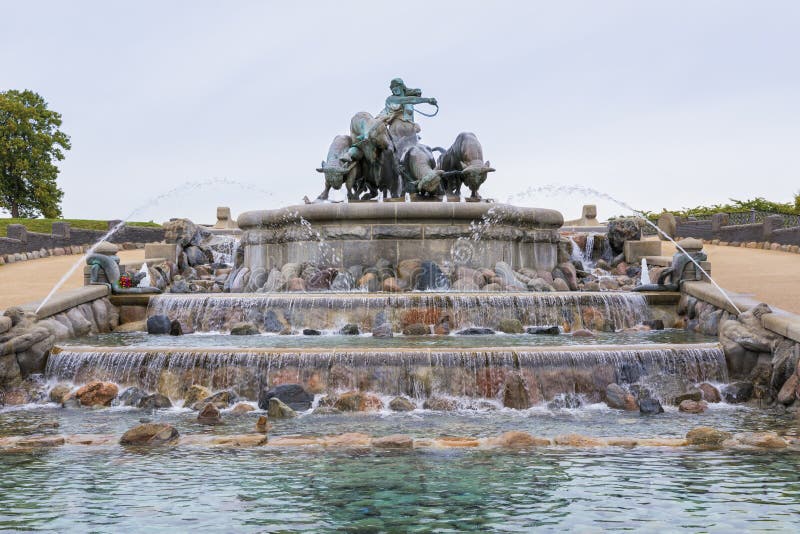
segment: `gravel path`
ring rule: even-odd
[[[80,260],[83,256],[75,255],[51,257],[4,265],[0,266],[0,309],[42,299],[48,294],[53,287],[75,262]],[[79,267],[61,288],[68,289],[83,286],[83,268]],[[118,254],[122,262],[133,261],[144,259],[144,249],[121,251]]]
[[[705,245],[704,249],[708,255],[712,270],[711,275],[720,286],[729,291],[749,296],[778,308],[800,314],[800,254],[779,251],[723,246]],[[675,249],[672,245],[663,244],[662,255],[672,255]]]

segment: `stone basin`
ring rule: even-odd
[[[439,262],[449,261],[476,267],[492,266],[499,261],[505,261],[515,269],[526,268],[550,271],[556,266],[559,229],[563,223],[563,216],[558,211],[539,208],[524,208],[503,204],[481,203],[401,202],[371,202],[367,203],[309,204],[278,209],[245,212],[238,217],[238,225],[244,231],[240,242],[244,249],[244,265],[252,270],[279,268],[286,263],[307,261],[319,265],[346,268],[353,265],[372,265],[381,257],[396,265],[404,259],[417,258]],[[479,225],[479,239],[475,240],[473,225]]]

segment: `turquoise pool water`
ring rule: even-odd
[[[233,449],[184,446],[136,451],[114,445],[103,447],[67,446],[45,451],[0,454],[0,529],[63,532],[157,532],[161,531],[244,532],[485,532],[538,530],[623,531],[794,531],[800,511],[800,456],[795,452],[706,451],[682,448],[539,448],[525,451],[420,449],[398,452],[369,450]],[[565,432],[612,436],[679,436],[700,423],[736,431],[770,429],[796,436],[800,425],[795,415],[754,408],[719,406],[698,417],[671,410],[661,416],[645,417],[593,407],[579,410],[468,411],[446,414],[418,411],[407,414],[313,415],[275,422],[270,436],[293,434],[331,434],[360,431],[376,436],[400,432],[417,436],[464,435],[495,435],[510,428],[550,436]],[[96,410],[35,407],[0,411],[0,434],[32,433],[41,422],[58,421],[60,426],[45,433],[121,433],[144,417],[173,423],[183,435],[198,433],[226,434],[250,431],[256,414],[237,416],[223,413],[227,424],[209,428],[196,423],[194,412],[175,410],[146,411],[116,408]]]

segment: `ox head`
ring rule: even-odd
[[[444,171],[440,169],[436,169],[429,172],[418,181],[417,186],[418,192],[436,195],[440,193],[442,188],[441,183]]]
[[[316,171],[324,174],[326,184],[334,189],[339,190],[344,182],[346,176],[352,169],[355,164],[354,163],[347,167],[343,167],[328,165],[323,161],[320,168],[317,168]]]
[[[466,184],[476,188],[485,182],[488,173],[497,171],[493,168],[492,168],[489,161],[483,162],[478,161],[468,164],[462,163],[463,180]]]

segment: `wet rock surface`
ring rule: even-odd
[[[660,402],[656,399],[650,398],[646,398],[639,401],[639,409],[641,414],[646,415],[655,415],[659,414],[664,413],[664,409]]]
[[[259,396],[258,404],[260,409],[265,410],[269,408],[269,400],[273,398],[278,399],[294,410],[303,411],[310,409],[314,399],[314,396],[308,392],[299,384],[283,384],[263,391]]]
[[[119,442],[122,445],[135,445],[144,446],[165,445],[175,443],[180,437],[178,431],[171,425],[164,423],[146,423],[132,428],[123,434]]]
[[[115,399],[118,393],[118,387],[116,384],[107,382],[93,381],[78,389],[74,395],[82,406],[110,406],[113,399]]]

